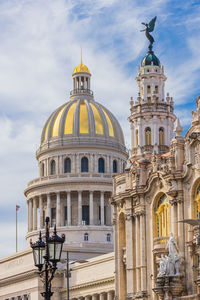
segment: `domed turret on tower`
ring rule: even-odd
[[[123,173],[128,155],[124,143],[124,138],[122,130],[117,120],[112,113],[101,104],[95,101],[90,86],[91,75],[87,66],[83,65],[81,55],[81,64],[74,69],[72,76],[73,80],[73,89],[70,93],[69,101],[58,108],[50,115],[44,126],[41,137],[41,143],[36,155],[39,167],[39,177],[29,182],[28,187],[25,191],[28,205],[29,217],[27,240],[34,239],[38,236],[38,229],[44,230],[44,221],[46,216],[50,217],[52,228],[55,223],[60,234],[65,233],[66,237],[64,248],[71,252],[71,259],[83,259],[112,251],[113,247],[112,210],[109,202],[112,192],[112,179],[113,173]]]
[[[159,60],[152,50],[149,50],[145,56],[142,60],[141,65],[142,67],[149,66],[160,66],[160,62]]]

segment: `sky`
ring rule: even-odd
[[[0,257],[15,253],[15,210],[16,204],[21,205],[18,214],[18,236],[19,250],[26,248],[27,216],[26,199],[24,195],[24,190],[30,180],[38,177],[38,169],[35,153],[40,144],[40,138],[44,124],[51,113],[69,99],[69,93],[72,88],[72,74],[74,67],[80,63],[80,47],[83,47],[83,63],[87,65],[92,75],[91,89],[94,91],[95,99],[107,107],[118,119],[124,132],[127,148],[130,148],[130,133],[128,120],[130,97],[137,98],[137,86],[135,80],[140,62],[147,52],[148,42],[143,32],[141,22],[147,23],[156,15],[157,19],[153,34],[155,41],[153,50],[164,66],[167,78],[165,92],[169,92],[174,99],[175,105],[175,114],[179,117],[185,133],[190,126],[191,116],[191,111],[195,109],[195,99],[200,93],[200,2],[189,0],[97,0],[0,0],[0,146],[0,188],[1,192],[0,205],[0,226],[1,230]]]

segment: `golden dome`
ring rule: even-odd
[[[90,72],[87,66],[82,64],[83,63],[80,64],[76,67],[74,69],[73,74],[80,72],[90,73]]]
[[[81,139],[84,144],[84,142],[88,143],[88,138],[93,143],[98,144],[98,140],[101,144],[104,139],[107,143],[109,141],[112,143],[120,144],[124,145],[124,139],[122,131],[120,126],[118,122],[111,112],[109,111],[103,106],[95,101],[86,99],[84,100],[76,99],[66,103],[53,112],[47,121],[42,132],[41,143],[52,142],[60,137],[63,144],[65,139],[69,145],[71,141],[74,145],[76,142],[81,143],[76,138]]]
[[[77,66],[74,68],[73,74],[80,72],[89,73],[90,73],[90,72],[87,66],[85,65],[83,65],[82,60],[82,47],[81,49],[81,63]]]

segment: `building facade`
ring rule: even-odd
[[[180,221],[187,219],[197,219],[199,212],[200,168],[199,152],[200,142],[200,98],[196,100],[197,110],[192,112],[193,118],[190,128],[183,139],[181,135],[182,129],[179,121],[173,113],[173,100],[168,93],[165,98],[164,86],[165,78],[164,69],[151,49],[143,59],[136,79],[138,83],[139,93],[135,102],[131,97],[130,106],[130,115],[129,119],[131,131],[131,154],[129,158],[130,165],[123,174],[117,174],[114,179],[114,193],[112,199],[114,210],[113,218],[115,242],[115,285],[116,299],[199,299],[198,278],[199,258],[199,248],[196,237],[198,226],[189,225]]]

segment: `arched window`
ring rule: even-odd
[[[111,242],[111,234],[109,232],[106,236],[106,240],[107,242]]]
[[[83,157],[81,160],[81,172],[88,172],[88,158],[87,157]]]
[[[158,86],[156,84],[155,89],[155,93],[158,93]]]
[[[56,165],[55,160],[52,160],[51,163],[51,169],[50,167],[51,171],[51,175],[55,174],[56,172]]]
[[[151,86],[149,84],[147,87],[147,92],[148,94],[151,93]]]
[[[196,189],[195,193],[194,202],[194,218],[196,218],[196,219],[200,217],[200,184],[199,184]]]
[[[135,147],[138,147],[138,129],[136,129],[135,132]]]
[[[117,161],[115,160],[113,160],[113,173],[117,173]]]
[[[168,237],[170,233],[170,220],[169,203],[166,195],[164,193],[158,200],[155,207],[155,229],[154,236],[157,237]]]
[[[145,145],[151,145],[151,128],[149,127],[148,126],[145,130]]]
[[[103,158],[99,158],[98,163],[98,172],[100,173],[104,173],[105,172],[104,167],[104,159]]]
[[[64,162],[64,173],[71,173],[71,159],[70,158],[66,158]]]
[[[159,130],[159,145],[164,145],[164,128],[160,127]]]
[[[43,178],[44,174],[44,163],[41,163],[41,175]]]
[[[85,233],[84,236],[84,241],[88,241],[89,240],[89,236],[88,233]]]

